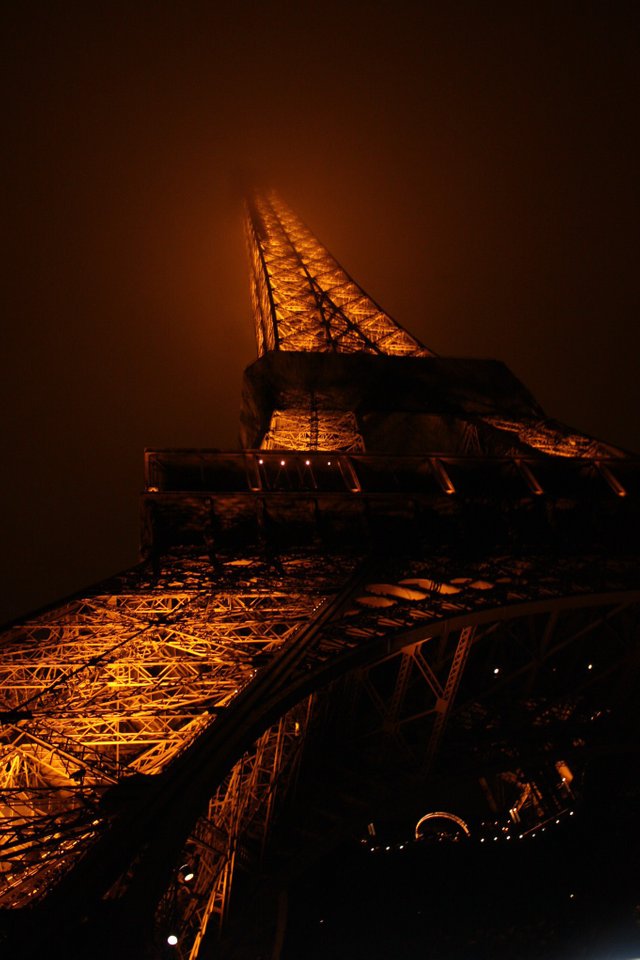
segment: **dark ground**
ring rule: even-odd
[[[637,829],[637,798],[632,771],[611,760],[600,772],[598,791],[593,790],[561,825],[520,842],[479,843],[477,837],[460,843],[413,843],[401,850],[371,852],[368,844],[354,842],[332,855],[292,886],[284,960],[366,960],[387,960],[391,958],[441,960],[624,960],[640,957],[640,887],[637,868],[640,853]]]

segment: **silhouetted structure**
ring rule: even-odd
[[[204,957],[227,913],[234,876],[258,877],[261,862],[283,887],[299,865],[349,831],[361,830],[375,847],[376,823],[421,822],[419,830],[484,839],[482,822],[514,840],[572,813],[591,751],[631,749],[640,599],[637,540],[640,463],[634,457],[549,419],[504,363],[436,357],[369,298],[279,199],[256,195],[248,205],[248,235],[259,358],[246,370],[242,413],[243,451],[147,450],[143,519],[143,562],[128,573],[11,627],[3,634],[0,673],[3,743],[0,802],[4,821],[0,892],[6,936],[20,942],[20,956],[37,955],[54,930],[72,956],[178,956]],[[266,939],[269,929],[250,916],[245,926]],[[288,788],[297,777],[297,803]]]

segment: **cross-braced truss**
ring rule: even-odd
[[[267,450],[284,450],[364,452],[364,442],[358,430],[355,413],[348,411],[317,409],[287,409],[273,411],[268,428],[260,447]]]
[[[311,707],[310,698],[286,714],[260,737],[254,748],[238,761],[210,800],[206,814],[199,819],[181,855],[181,866],[176,868],[173,880],[158,907],[156,925],[160,942],[172,934],[178,937],[183,956],[196,960],[212,919],[220,929],[228,911],[233,878],[236,867],[247,869],[255,867],[265,844],[279,793],[285,791],[299,764]]]
[[[544,790],[523,770],[536,750],[560,772],[570,749],[589,740],[598,721],[597,696],[613,678],[623,678],[636,648],[640,599],[636,558],[624,553],[570,556],[508,543],[500,556],[490,535],[474,542],[474,523],[487,523],[482,483],[510,490],[511,473],[520,484],[509,503],[546,493],[520,446],[570,458],[581,477],[594,473],[625,503],[636,495],[619,481],[602,457],[618,452],[548,421],[523,422],[489,413],[465,420],[461,446],[470,458],[444,460],[428,451],[423,464],[393,458],[378,502],[375,463],[359,457],[306,455],[309,450],[362,451],[356,412],[342,409],[339,398],[310,391],[280,395],[262,443],[265,450],[297,450],[298,454],[242,456],[241,487],[232,461],[187,457],[185,477],[172,489],[169,456],[167,489],[149,482],[147,497],[169,498],[171,530],[150,509],[148,523],[159,523],[150,563],[0,634],[0,909],[39,906],[43,925],[33,933],[31,956],[38,956],[60,911],[65,912],[66,932],[114,918],[104,956],[133,917],[155,918],[155,935],[179,937],[181,954],[195,960],[212,921],[224,919],[235,869],[254,864],[281,797],[297,768],[310,718],[307,704],[317,691],[352,685],[343,717],[353,708],[355,720],[348,733],[363,762],[384,757],[387,780],[404,765],[425,777],[441,760],[493,766],[511,787],[515,817],[544,812]],[[258,352],[362,353],[411,358],[434,356],[370,299],[286,206],[273,195],[253,198],[247,222]],[[422,495],[425,484],[448,518],[442,497],[463,497],[450,540],[430,536],[431,500],[410,545],[398,543],[410,490]],[[353,497],[393,531],[387,551],[378,552],[345,522]],[[483,438],[489,425],[514,449],[512,471],[481,458]],[[279,517],[292,516],[293,546],[276,555]],[[521,747],[516,741],[524,727],[511,724],[514,704],[532,732]],[[558,518],[564,500],[557,494],[548,519],[540,544]],[[312,507],[318,534],[307,538],[308,499],[319,494]],[[260,520],[244,526],[247,497]],[[337,535],[329,548],[318,539],[320,531]],[[140,955],[134,943],[121,956]],[[605,503],[603,521],[616,509]]]
[[[489,557],[474,562],[442,558],[389,559],[378,566],[376,579],[365,578],[342,617],[328,624],[311,654],[318,686],[331,684],[324,702],[331,719],[322,731],[323,761],[339,777],[349,770],[348,805],[342,817],[360,815],[360,829],[365,825],[358,804],[369,803],[369,812],[384,810],[390,819],[409,815],[417,786],[420,796],[449,778],[469,785],[490,777],[495,794],[502,780],[510,783],[511,821],[525,831],[574,806],[570,767],[582,768],[587,758],[607,747],[612,722],[617,723],[616,750],[633,752],[635,732],[624,720],[635,713],[633,702],[637,676],[637,640],[640,623],[640,592],[633,564],[606,563],[595,558],[528,558]],[[291,846],[288,855],[299,864],[306,854]]]
[[[472,762],[478,770],[498,764],[513,764],[515,755],[524,755],[537,744],[536,729],[546,750],[561,752],[577,735],[577,729],[593,731],[616,697],[603,693],[603,684],[615,687],[613,677],[617,673],[618,693],[626,683],[625,673],[633,659],[640,616],[637,592],[635,597],[614,596],[594,598],[592,605],[582,607],[577,597],[572,604],[548,599],[526,613],[509,617],[507,609],[490,619],[470,615],[468,625],[454,629],[443,623],[442,629],[421,639],[414,639],[356,670],[352,676],[359,691],[351,694],[360,751],[370,741],[378,758],[384,741],[395,765],[409,766],[424,778],[432,766],[446,730],[449,749],[460,767]]]
[[[519,443],[551,456],[569,458],[605,458],[613,456],[625,456],[624,452],[613,446],[571,429],[556,421],[548,419],[542,420],[513,419],[505,416],[484,416],[481,420],[502,432],[508,437],[512,437]]]
[[[109,795],[125,779],[159,774],[223,712],[266,660],[308,622],[320,600],[341,584],[343,572],[335,562],[321,570],[303,557],[280,560],[276,568],[249,554],[222,560],[214,581],[208,558],[175,555],[164,574],[155,582],[141,570],[109,585],[110,591],[79,599],[8,630],[0,639],[0,683],[2,734],[0,761],[0,813],[4,821],[0,850],[0,905],[16,907],[37,900],[110,823]]]
[[[248,553],[212,563],[196,552],[182,551],[166,557],[165,573],[154,583],[142,570],[126,576],[105,591],[73,602],[6,633],[3,638],[4,749],[2,802],[5,830],[1,852],[3,905],[23,906],[43,896],[93,842],[98,842],[120,810],[110,800],[128,779],[135,791],[137,774],[163,778],[161,791],[190,781],[171,779],[174,767],[182,779],[181,758],[216,731],[216,716],[233,714],[236,691],[257,689],[251,715],[259,727],[261,710],[280,711],[281,721],[264,734],[252,752],[241,756],[220,788],[212,781],[208,809],[192,829],[157,916],[161,933],[172,920],[194,959],[209,921],[224,916],[234,869],[269,825],[275,792],[296,764],[305,723],[288,708],[337,678],[363,669],[361,688],[369,708],[368,737],[379,728],[394,746],[393,760],[430,768],[446,728],[462,738],[473,727],[475,756],[481,758],[487,718],[503,715],[477,705],[516,683],[532,686],[532,724],[571,720],[579,712],[565,691],[556,704],[535,688],[538,674],[553,681],[553,663],[573,681],[575,663],[592,657],[598,668],[587,677],[593,683],[622,662],[634,645],[640,598],[634,564],[600,558],[490,557],[475,561],[443,555],[372,558],[358,570],[356,558],[304,550],[267,561]],[[504,674],[498,682],[491,670],[499,629]],[[197,857],[199,866],[191,888],[183,875]],[[119,896],[118,889],[103,886],[102,897]],[[118,884],[127,886],[126,870]]]
[[[431,352],[380,308],[355,282],[286,205],[273,194],[266,196],[255,196],[250,204],[247,227],[251,274],[251,286],[259,356],[270,350],[385,354],[400,356],[431,356]]]

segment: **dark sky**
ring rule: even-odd
[[[260,2],[37,3],[15,0],[2,5],[4,247],[3,251],[2,452],[2,620],[129,566],[137,557],[137,505],[144,446],[236,446],[241,371],[255,356],[241,225],[240,183],[248,176],[275,185],[346,267],[383,306],[438,353],[503,358],[552,415],[627,447],[640,449],[640,388],[637,375],[638,237],[638,16],[630,3],[542,3]]]

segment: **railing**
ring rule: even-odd
[[[607,458],[497,457],[453,456],[445,454],[405,457],[324,452],[179,450],[147,450],[145,457],[145,492],[149,494],[234,494],[243,495],[285,494],[297,496],[349,494],[355,497],[380,494],[393,494],[431,496],[494,497],[519,499],[532,496],[569,497],[632,497],[640,494],[640,458]]]

